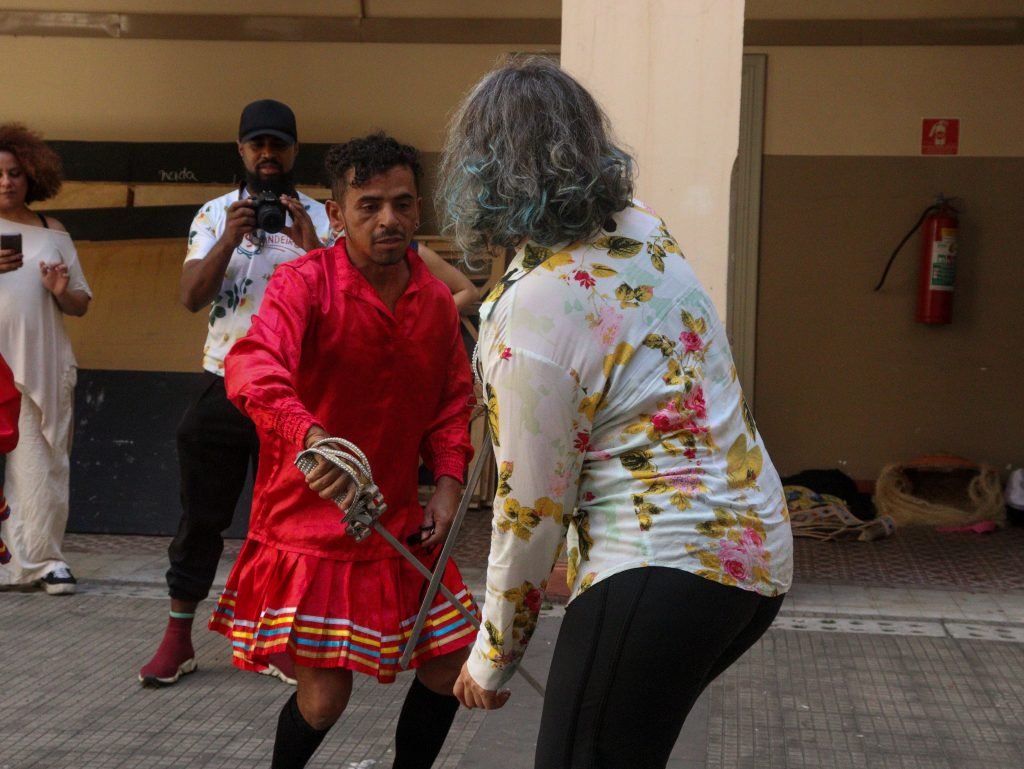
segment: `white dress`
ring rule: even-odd
[[[0,275],[0,352],[13,371],[16,385],[23,396],[19,424],[20,439],[17,447],[6,459],[4,490],[12,510],[10,518],[3,523],[2,536],[13,556],[11,562],[0,569],[0,585],[30,584],[65,562],[61,550],[68,514],[68,497],[73,396],[77,366],[63,322],[63,315],[53,295],[43,286],[39,264],[62,262],[69,268],[69,289],[91,294],[69,234],[40,226],[21,224],[0,218],[0,233],[21,233],[24,262],[20,269]]]

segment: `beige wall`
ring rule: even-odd
[[[447,116],[467,88],[509,51],[510,46],[231,42],[2,37],[3,56],[19,63],[19,77],[6,79],[0,93],[0,116],[26,121],[52,139],[156,141],[230,141],[236,137],[239,108],[252,99],[271,97],[288,102],[298,114],[300,141],[332,142],[383,128],[427,152],[439,149]]]
[[[837,467],[860,479],[874,479],[885,464],[939,451],[953,452],[1002,468],[1023,463],[1020,425],[1024,425],[1021,299],[1024,295],[1024,216],[1024,131],[1020,130],[1024,84],[1024,47],[933,47],[767,48],[768,73],[757,345],[756,414],[776,463],[784,473],[815,467]],[[951,326],[927,327],[913,322],[919,238],[912,238],[898,258],[882,293],[872,292],[891,251],[937,192],[964,198],[954,320]],[[961,117],[961,157],[920,157],[918,150],[921,117]]]
[[[382,128],[430,153],[439,150],[448,113],[467,89],[513,46],[496,45],[420,45],[329,43],[316,44],[64,38],[0,37],[4,57],[20,62],[20,77],[6,79],[0,93],[0,116],[23,120],[50,139],[128,141],[232,141],[236,134],[239,109],[249,100],[270,95],[287,101],[296,111],[303,142],[334,142]],[[178,371],[199,371],[206,314],[191,315],[176,302],[177,283],[185,248],[184,231],[180,240],[77,244],[95,297],[87,317],[67,321],[80,365],[85,368]],[[129,191],[125,184],[69,184],[55,200],[40,208],[118,207],[125,205]],[[194,204],[223,193],[223,189],[190,185],[135,186],[135,205]],[[94,11],[100,3],[77,3]]]
[[[94,369],[153,371],[200,371],[208,316],[206,312],[190,313],[177,301],[177,288],[184,252],[185,239],[77,243],[82,266],[94,295],[89,311],[83,318],[64,318],[80,367]]]
[[[918,156],[922,117],[959,117],[961,121],[961,155],[1000,157],[1024,155],[1024,46],[896,46],[892,47],[780,47],[747,49],[768,56],[765,133],[765,155],[891,156]]]
[[[558,18],[560,0],[517,0],[513,4],[502,0],[377,0],[244,0],[219,0],[215,3],[205,0],[0,0],[0,9],[35,11],[105,12],[112,13],[177,13],[249,16],[262,15],[279,16],[283,14],[309,16],[358,17],[363,9],[367,17],[413,18],[417,17],[484,18]]]
[[[236,15],[241,16],[290,14],[294,15],[352,17],[358,16],[362,7],[367,17],[411,18],[415,17],[482,18],[559,18],[562,2],[558,0],[381,0],[291,0],[285,5],[279,0],[220,0],[215,4],[207,0],[0,0],[0,9],[18,10],[127,13],[179,13]],[[1012,17],[1022,13],[1021,0],[856,0],[746,0],[745,17],[752,19],[872,19]],[[634,0],[625,0],[625,6],[632,5]]]
[[[728,268],[728,231],[731,169],[737,152],[743,20],[743,0],[679,0],[669,3],[647,0],[625,3],[620,0],[564,0],[563,11],[562,64],[588,87],[604,106],[621,141],[633,150],[639,166],[637,194],[664,218],[712,296],[720,314],[724,317]]]
[[[926,18],[978,18],[1019,16],[1023,10],[1021,0],[747,0],[746,17],[754,19],[903,19]]]
[[[873,479],[883,464],[938,450],[958,452],[1000,466],[1022,464],[1019,424],[1024,424],[1021,340],[1024,143],[1023,121],[1024,46],[822,46],[751,48],[768,56],[756,406],[773,457],[785,473],[808,467],[841,467],[856,478]],[[439,148],[447,112],[496,58],[511,49],[532,50],[543,46],[237,42],[0,36],[6,59],[19,62],[18,78],[6,78],[0,93],[0,116],[27,121],[54,139],[224,141],[233,137],[239,105],[252,98],[279,96],[296,106],[303,140],[324,143],[381,126],[431,152]],[[184,244],[177,240],[79,246],[97,298],[88,316],[68,322],[83,367],[197,371],[206,320],[177,307],[174,294]],[[965,197],[960,275],[952,327],[928,328],[912,323],[916,241],[901,256],[882,295],[870,291],[890,251],[936,191]],[[713,291],[724,289],[724,251],[699,239],[720,231],[718,222],[702,225],[701,204],[718,215],[723,209],[715,194],[681,188],[679,179],[704,172],[689,143],[676,141],[670,161],[641,159],[641,193],[664,214]],[[748,21],[1022,17],[1022,0],[746,0]],[[730,114],[732,71],[725,66],[726,91],[652,100],[657,113],[631,109],[629,99],[609,107],[626,142],[643,151],[664,142],[661,132],[702,131]],[[647,2],[650,39],[664,47],[648,49],[656,79],[629,82],[634,99],[672,91],[675,49],[703,50],[713,80],[718,51],[701,49],[700,25],[712,21],[668,16],[692,5]],[[564,1],[574,48],[564,59],[586,81],[585,66],[607,78],[636,77],[647,65],[618,38],[595,38],[582,0]],[[0,9],[203,13],[211,4],[197,0],[0,0]],[[550,18],[557,1],[438,0],[435,15]],[[919,158],[916,153],[921,117],[953,116],[962,118],[962,158]],[[291,15],[358,15],[358,0],[298,0],[287,7]],[[429,12],[420,0],[365,0],[368,15],[399,17]],[[276,13],[281,4],[267,0],[224,0],[215,10],[221,14]],[[69,190],[67,195],[117,206],[125,188]],[[588,1],[606,12],[633,13],[622,25],[637,23],[636,3]],[[735,0],[694,4],[731,13]],[[195,191],[155,190],[154,202]],[[731,128],[716,146],[729,147],[735,133]],[[652,186],[657,173],[665,173],[664,188]]]

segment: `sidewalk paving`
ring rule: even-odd
[[[671,769],[1016,769],[1024,768],[1024,591],[1015,582],[1024,572],[1024,531],[1010,530],[961,544],[977,557],[1013,570],[1008,590],[988,570],[964,584],[962,575],[936,579],[951,541],[901,533],[883,546],[900,555],[898,577],[887,581],[878,543],[798,543],[798,579],[776,623],[759,644],[707,690],[690,717],[673,754]],[[267,767],[278,712],[291,690],[277,680],[232,669],[226,639],[198,628],[194,634],[200,671],[163,690],[141,689],[135,676],[159,640],[167,608],[164,581],[166,539],[71,535],[67,554],[81,583],[77,596],[56,599],[43,593],[0,592],[0,692],[6,706],[0,725],[0,769],[111,769],[179,767]],[[529,769],[540,712],[540,698],[517,676],[509,704],[498,712],[461,711],[436,767],[448,769]],[[390,769],[394,726],[411,675],[385,687],[358,675],[351,705],[309,766]],[[524,664],[543,683],[564,607],[546,608]],[[482,594],[484,537],[471,531],[459,556],[469,587]],[[222,584],[239,543],[229,541],[217,580]],[[916,571],[929,577],[931,588],[906,577]],[[816,582],[801,581],[801,573],[815,575]]]

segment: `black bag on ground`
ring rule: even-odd
[[[781,479],[784,485],[797,485],[807,487],[820,494],[829,494],[845,501],[852,514],[862,521],[873,520],[877,515],[870,495],[859,491],[854,480],[838,469],[809,469]]]

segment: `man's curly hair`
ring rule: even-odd
[[[422,168],[419,151],[411,146],[402,144],[380,131],[370,135],[333,146],[329,149],[325,158],[325,172],[335,200],[340,202],[348,186],[346,176],[350,168],[355,170],[350,186],[361,187],[372,177],[385,172],[396,166],[408,166],[412,171],[419,190],[422,174]]]
[[[46,200],[55,196],[61,188],[63,177],[62,163],[58,155],[42,140],[41,136],[20,123],[5,123],[0,126],[0,152],[9,152],[16,157],[27,178],[28,184],[25,204]]]

